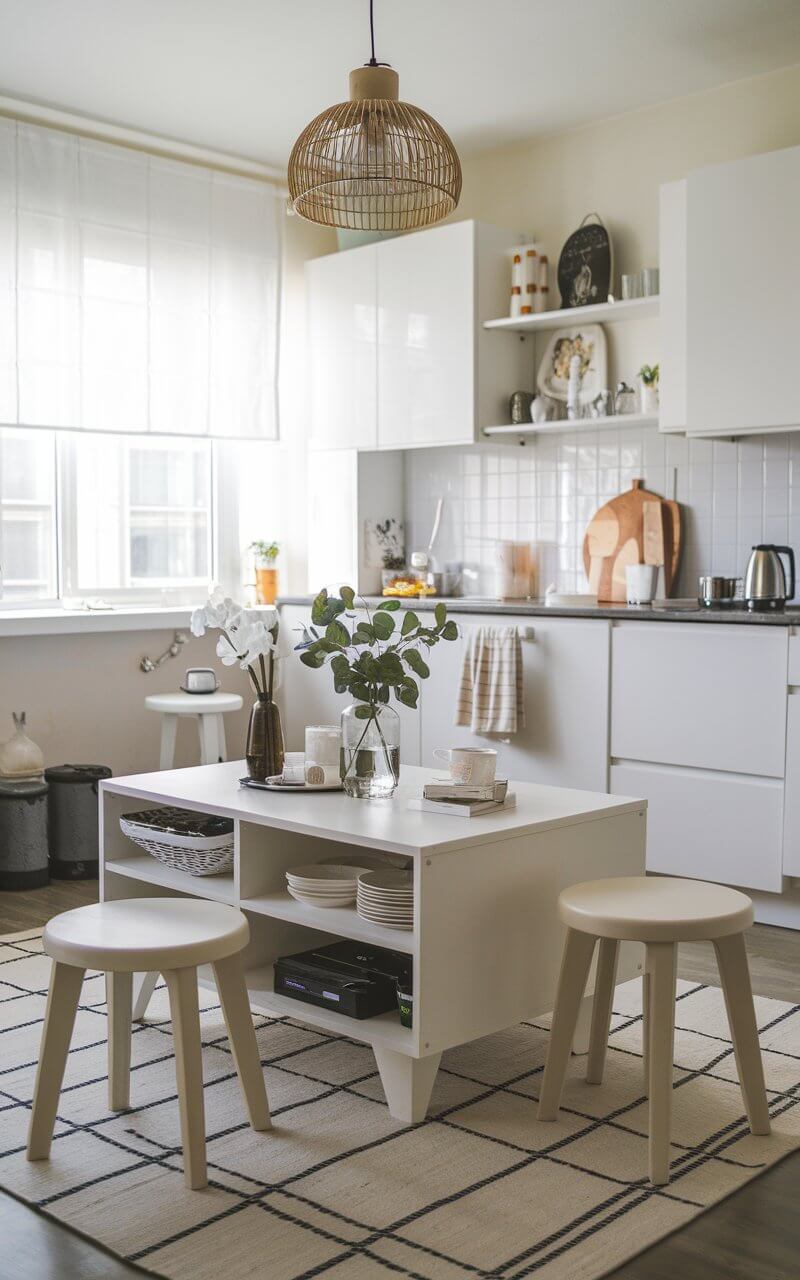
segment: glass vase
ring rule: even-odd
[[[340,770],[345,793],[354,798],[365,799],[390,797],[398,786],[400,766],[400,720],[396,711],[385,704],[357,703],[346,708],[341,715],[342,740]]]
[[[255,780],[261,781],[282,774],[284,765],[284,743],[279,709],[268,695],[262,694],[255,701],[251,710],[247,734],[246,755],[248,775]]]

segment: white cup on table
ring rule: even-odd
[[[462,747],[448,749],[434,749],[433,754],[436,759],[448,765],[453,782],[465,785],[480,786],[489,785],[495,781],[497,757],[497,750]]]

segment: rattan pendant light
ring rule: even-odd
[[[288,185],[294,211],[310,221],[334,227],[369,231],[400,231],[427,226],[441,220],[458,205],[462,182],[459,158],[451,139],[436,121],[423,110],[399,100],[399,78],[396,70],[375,60],[373,4],[370,0],[371,61],[350,73],[350,101],[327,108],[308,125],[294,144],[288,167]]]

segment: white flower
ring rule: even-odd
[[[205,634],[206,628],[205,607],[194,608],[191,616],[190,629],[193,636],[201,637]]]
[[[224,665],[231,666],[235,664],[238,660],[239,656],[236,650],[231,643],[227,636],[223,634],[219,637],[216,649],[216,653]]]

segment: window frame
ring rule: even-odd
[[[212,582],[220,582],[226,590],[235,592],[240,575],[238,472],[233,457],[226,454],[225,443],[202,436],[177,435],[163,438],[177,444],[203,445],[209,451],[208,577],[170,586],[170,579],[156,579],[151,584],[120,587],[99,587],[80,593],[77,581],[77,524],[76,519],[78,450],[75,446],[85,433],[57,430],[49,433],[54,481],[52,506],[40,502],[23,504],[49,509],[53,512],[51,553],[56,596],[0,598],[0,612],[34,612],[72,608],[91,599],[100,599],[112,606],[179,606],[197,603]],[[130,471],[125,467],[122,482],[124,501],[118,531],[121,553],[130,568]],[[8,424],[10,430],[39,435],[41,430]],[[133,448],[149,437],[127,436]],[[120,433],[111,432],[107,435],[124,442]],[[121,452],[120,466],[125,466]]]

